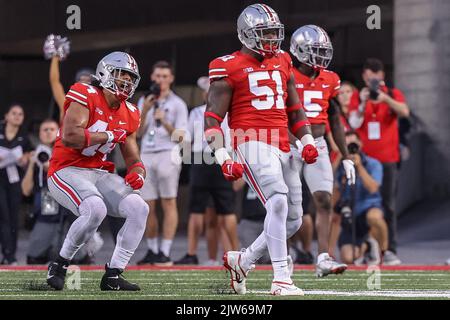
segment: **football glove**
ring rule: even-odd
[[[222,164],[221,168],[225,178],[228,181],[233,181],[238,179],[242,177],[244,169],[242,165],[243,164],[241,164],[230,159],[228,159]]]
[[[144,183],[144,178],[142,175],[135,172],[131,172],[125,176],[125,180],[126,184],[130,186],[133,190],[141,189]]]
[[[311,164],[316,162],[318,156],[318,152],[316,147],[315,146],[311,144],[308,144],[304,146],[302,152],[302,158],[307,164]]]

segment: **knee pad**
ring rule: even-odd
[[[99,226],[106,216],[107,214],[107,209],[103,199],[97,196],[90,196],[82,201],[79,206],[79,210],[80,216],[87,216],[89,219],[89,223]]]
[[[295,219],[289,219],[289,216],[288,218],[286,226],[286,238],[288,239],[292,237],[300,228],[302,224],[303,220],[301,215],[300,217],[299,217]]]
[[[125,218],[134,218],[146,221],[147,217],[149,213],[149,207],[147,203],[136,193],[132,193],[122,199],[119,205],[118,209],[121,216]]]
[[[287,214],[288,209],[288,205],[287,196],[286,194],[275,193],[277,194],[272,195],[266,202],[265,206],[268,213],[269,213],[269,211],[273,213],[284,214],[282,215]]]

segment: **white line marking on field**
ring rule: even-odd
[[[304,290],[305,295],[313,295],[336,296],[346,296],[363,297],[361,296],[370,297],[389,297],[412,298],[450,298],[450,290],[440,290],[442,291],[434,290],[422,290],[418,291],[410,290],[391,290],[357,291],[347,291],[325,290]],[[248,292],[252,294],[269,294],[269,291],[249,290]]]

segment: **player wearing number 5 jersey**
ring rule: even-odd
[[[102,59],[98,64],[95,77],[97,81],[91,85],[79,83],[74,84],[66,95],[63,123],[52,154],[48,176],[48,185],[52,196],[63,206],[69,209],[78,217],[70,227],[58,258],[48,266],[47,283],[56,290],[63,290],[67,267],[78,250],[95,232],[107,214],[117,217],[126,218],[125,223],[117,236],[116,246],[109,264],[105,266],[106,271],[100,283],[101,290],[139,290],[138,285],[127,282],[121,275],[142,238],[145,228],[148,212],[148,207],[138,194],[138,189],[142,188],[145,176],[145,169],[139,157],[139,152],[136,140],[136,133],[140,120],[139,110],[126,100],[132,96],[140,80],[137,64],[133,57],[124,52],[113,52]],[[117,146],[118,144],[128,169],[125,179],[113,173],[114,165],[106,160],[107,154]]]
[[[205,135],[215,153],[216,159],[221,166],[226,179],[233,180],[240,178],[243,174],[246,181],[255,192],[267,210],[263,232],[250,247],[241,252],[233,251],[226,252],[224,256],[224,266],[229,270],[231,277],[231,286],[237,294],[245,294],[246,290],[245,279],[255,263],[268,248],[274,271],[271,293],[275,295],[303,295],[303,291],[293,284],[289,267],[286,240],[300,228],[302,222],[301,195],[301,184],[294,158],[302,158],[308,163],[313,163],[318,156],[307,120],[298,98],[292,73],[292,63],[289,55],[279,49],[284,36],[284,28],[274,10],[263,3],[248,6],[239,16],[237,24],[239,38],[243,45],[240,51],[215,59],[210,63],[209,74],[211,85],[209,90],[205,115]],[[223,134],[220,128],[220,124],[227,112],[234,151],[234,161],[223,146]],[[289,130],[305,145],[300,155],[297,151],[291,154],[289,146]]]
[[[306,25],[296,30],[291,37],[290,51],[297,60],[294,70],[295,80],[295,86],[308,118],[318,150],[319,155],[316,163],[304,167],[300,170],[312,194],[317,211],[316,216],[316,227],[318,235],[319,253],[316,266],[316,274],[321,277],[333,273],[340,273],[345,271],[348,266],[336,262],[328,253],[329,235],[330,231],[331,197],[333,186],[333,174],[327,146],[324,137],[326,130],[326,126],[329,121],[333,137],[343,157],[343,163],[349,183],[355,183],[355,172],[353,163],[348,157],[343,126],[340,119],[339,106],[336,96],[340,87],[340,79],[336,73],[326,70],[332,58],[333,51],[332,44],[326,32],[320,27],[313,25]],[[296,143],[299,150],[303,148],[302,143],[297,139]]]

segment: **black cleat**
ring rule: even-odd
[[[158,256],[158,254],[155,254],[152,250],[148,250],[148,251],[145,257],[141,260],[137,262],[138,265],[147,264],[154,264]]]
[[[186,254],[185,256],[178,260],[173,263],[176,265],[198,265],[198,259],[197,255],[192,255]]]
[[[103,291],[141,291],[140,287],[136,284],[128,282],[122,275],[123,270],[114,268],[109,268],[107,264],[105,266],[105,273],[102,278],[100,288]]]
[[[63,290],[65,282],[65,279],[69,263],[68,261],[63,262],[57,261],[53,262],[51,262],[48,267],[47,282],[47,284],[51,287],[56,290]]]

